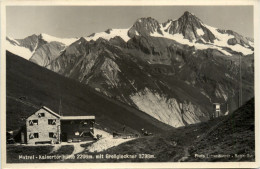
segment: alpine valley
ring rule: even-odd
[[[71,78],[94,89],[101,94],[138,109],[160,121],[174,127],[179,127],[210,120],[213,112],[212,103],[221,103],[222,115],[228,114],[238,108],[239,72],[241,61],[243,104],[254,97],[254,43],[253,39],[245,37],[231,30],[223,30],[206,25],[192,13],[185,12],[178,20],[171,20],[161,23],[151,17],[138,19],[129,29],[108,29],[104,32],[94,33],[86,37],[65,39],[51,36],[46,34],[32,35],[23,39],[6,38],[6,49],[12,53],[66,77]]]

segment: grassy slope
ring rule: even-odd
[[[21,118],[34,109],[18,102],[14,98],[18,98],[22,96],[26,96],[26,101],[39,105],[43,103],[56,111],[59,100],[57,93],[59,88],[63,94],[63,99],[66,104],[63,105],[64,114],[70,112],[82,114],[87,114],[86,112],[96,110],[101,112],[96,114],[99,123],[112,129],[122,125],[122,119],[127,119],[134,120],[134,126],[131,122],[125,124],[138,131],[142,125],[150,131],[157,132],[154,136],[144,137],[131,141],[125,143],[117,147],[114,147],[102,153],[117,154],[132,154],[145,153],[155,155],[156,159],[145,159],[123,160],[124,161],[177,161],[185,157],[185,161],[254,161],[254,99],[252,99],[244,106],[228,116],[219,118],[198,124],[191,125],[186,127],[170,130],[166,133],[162,132],[169,127],[151,119],[142,118],[137,120],[137,115],[131,112],[132,108],[124,109],[127,107],[114,101],[105,99],[85,86],[73,81],[60,76],[15,56],[8,54],[7,65],[7,94],[12,96],[12,98],[7,98],[7,127],[18,127],[18,124],[21,123]],[[249,158],[224,158],[226,159],[217,158],[199,159],[194,157],[195,153],[200,154],[242,154],[249,153],[253,156]],[[114,119],[106,120],[113,117],[114,111],[125,112],[120,116],[114,116]],[[73,160],[73,162],[87,162],[84,160]],[[104,159],[99,161],[111,162],[111,160]],[[9,153],[17,150],[10,148]],[[88,102],[94,103],[92,108]],[[208,133],[212,128],[216,129]],[[102,107],[98,104],[102,102]],[[155,123],[159,126],[155,127]],[[121,160],[113,160],[116,161],[123,161]],[[59,85],[56,83],[60,81]],[[218,127],[214,127],[218,124]]]
[[[105,152],[111,154],[117,153],[124,154],[131,154],[146,153],[155,155],[156,159],[145,159],[123,160],[126,161],[178,161],[184,157],[185,157],[183,161],[254,161],[255,147],[254,140],[255,142],[254,127],[254,100],[252,99],[242,107],[230,115],[221,117],[213,120],[176,129],[167,133],[169,134],[162,134],[151,137],[146,137],[131,141],[110,149]],[[241,158],[237,157],[227,158],[195,158],[195,154],[216,154],[227,155],[242,154],[244,155],[249,154],[253,156],[247,157]],[[119,159],[114,161],[120,161]]]
[[[205,161],[231,161],[229,160],[236,161],[254,161],[255,147],[255,134],[254,115],[255,111],[254,110],[254,99],[252,99],[244,105],[229,116],[217,127],[209,133],[208,133],[206,137],[201,140],[189,149],[191,155],[188,161],[199,161],[200,159],[194,157],[195,154],[204,154],[215,155],[220,154],[224,155],[229,154],[232,156],[229,158],[225,158],[205,159]],[[239,157],[234,154],[241,155],[245,155],[249,154],[250,157]]]
[[[24,102],[33,104],[39,106],[45,105],[58,113],[60,98],[62,98],[62,111],[63,115],[95,115],[97,123],[102,127],[105,127],[109,130],[115,130],[119,131],[126,125],[126,130],[130,132],[138,132],[144,127],[155,133],[158,133],[173,128],[162,123],[143,112],[105,97],[97,93],[88,87],[73,80],[66,78],[25,60],[8,52],[7,53],[7,130],[13,130],[17,129],[24,124],[24,119],[37,109],[23,103]]]

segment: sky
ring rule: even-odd
[[[85,37],[95,32],[102,32],[110,28],[130,28],[138,18],[145,17],[153,17],[161,23],[165,22],[169,19],[178,19],[186,10],[194,14],[201,19],[203,23],[221,29],[229,29],[237,32],[244,36],[250,37],[254,37],[253,30],[253,6],[7,6],[6,11],[6,28],[7,36],[17,39],[26,37],[35,34],[45,33],[54,36],[63,38],[76,37]]]

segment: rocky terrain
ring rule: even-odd
[[[157,158],[148,158],[144,159],[140,158],[132,159],[114,159],[113,162],[120,162],[124,161],[131,162],[170,162],[218,162],[251,162],[255,161],[255,137],[254,98],[252,98],[241,107],[235,111],[226,116],[223,116],[209,121],[178,128],[168,132],[151,137],[140,138],[120,145],[116,147],[114,147],[102,152],[105,153],[112,154],[120,152],[122,154],[147,154],[153,155]]]
[[[110,133],[114,131],[121,132],[124,125],[126,126],[126,131],[133,134],[140,132],[143,127],[154,133],[160,133],[172,129],[172,127],[161,122],[141,111],[126,104],[104,96],[93,89],[72,79],[67,78],[26,60],[7,51],[6,73],[7,71],[6,82],[7,87],[6,90],[6,108],[7,106],[6,115],[7,122],[6,127],[6,131],[13,131],[15,135],[25,124],[26,118],[36,111],[42,106],[45,106],[56,112],[60,112],[65,116],[71,116],[94,115],[96,118],[96,127],[104,130]],[[62,108],[59,107],[61,101]],[[16,135],[20,139],[20,134]]]
[[[66,39],[58,38],[43,34],[30,36],[22,40],[7,38],[8,50],[37,64],[66,77],[74,79],[94,89],[98,92],[112,99],[122,102],[138,109],[161,121],[174,127],[179,127],[209,120],[212,115],[212,103],[221,103],[222,113],[230,112],[238,108],[239,64],[241,59],[243,102],[245,102],[254,96],[254,43],[252,39],[243,36],[231,30],[224,30],[212,27],[205,24],[193,14],[186,12],[177,20],[170,19],[164,23],[160,23],[152,18],[140,18],[128,29],[109,29],[104,32],[96,33],[86,37]],[[12,49],[19,49],[27,51],[18,53]]]

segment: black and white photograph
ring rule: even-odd
[[[2,144],[4,144],[4,164],[52,163],[113,163],[158,164],[163,163],[174,164],[209,163],[213,165],[223,162],[244,162],[256,164],[257,144],[256,129],[255,94],[255,51],[257,47],[255,39],[255,1],[250,1],[249,5],[144,5],[89,5],[85,3],[81,5],[51,5],[33,5],[27,3],[23,5],[4,5],[4,31],[1,35],[4,61],[5,81],[5,97],[1,99],[5,108],[1,107],[2,123]]]

